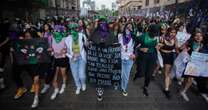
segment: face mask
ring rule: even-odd
[[[62,40],[63,36],[62,37],[61,33],[57,32],[54,33],[54,38],[56,42],[57,43],[58,43]]]
[[[74,43],[75,42],[79,41],[78,40],[78,32],[76,30],[72,30],[71,33]]]
[[[107,31],[107,23],[103,22],[104,23],[100,23],[100,27],[102,31]]]

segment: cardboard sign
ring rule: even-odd
[[[117,44],[105,47],[94,44],[93,44],[88,48],[87,53],[87,67],[88,79],[91,84],[101,86],[111,86],[115,87],[115,88],[120,86],[121,74],[121,49],[120,44]]]
[[[202,77],[208,77],[208,54],[201,53],[197,52],[192,52],[191,59],[188,63],[184,74],[189,76]]]

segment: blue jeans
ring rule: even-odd
[[[132,66],[133,66],[133,60],[129,59],[130,60],[122,60],[122,64],[121,79],[121,89],[124,91],[128,90],[127,89],[129,78]]]
[[[86,62],[82,59],[81,55],[80,57],[78,57],[76,61],[74,61],[70,60],[69,63],[70,61],[70,66],[73,78],[74,78],[75,84],[77,88],[81,88],[82,86],[86,84]]]

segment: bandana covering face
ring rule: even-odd
[[[71,32],[72,38],[75,43],[78,43],[78,32],[74,30],[71,30]]]
[[[102,22],[99,24],[100,26],[99,32],[101,33],[101,36],[103,39],[107,37],[108,33],[107,24],[106,22]]]
[[[132,37],[131,34],[131,33],[127,28],[126,32],[126,36],[123,36],[123,44],[126,45],[129,43]]]
[[[58,32],[54,32],[54,38],[56,43],[62,42],[60,41],[63,39],[63,35],[62,34]]]
[[[169,41],[175,38],[176,37],[166,36],[163,38],[168,41]]]

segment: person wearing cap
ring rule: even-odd
[[[92,34],[89,38],[90,43],[92,43],[102,46],[108,46],[113,44],[118,43],[118,38],[116,37],[114,37],[113,32],[110,31],[109,26],[105,17],[104,16],[100,16],[99,20],[98,20],[95,28],[93,33]],[[97,99],[98,101],[102,101],[103,97],[102,97],[104,93],[104,88],[98,85],[97,86],[96,90],[97,94]]]
[[[67,50],[67,52],[66,54],[69,59],[69,62],[73,78],[76,86],[76,90],[75,94],[77,95],[80,94],[80,90],[85,91],[86,89],[86,55],[85,47],[87,40],[87,39],[84,33],[80,32],[82,31],[79,32],[79,25],[75,23],[73,23],[69,25],[70,33],[66,39],[65,42]]]
[[[118,41],[119,40],[115,37],[113,37],[113,34],[110,30],[108,25],[107,20],[104,16],[100,16],[99,21],[98,19],[97,25],[94,31],[90,37],[89,36],[89,40],[93,42],[93,43],[107,45],[105,46],[110,45],[114,43],[117,43]]]

